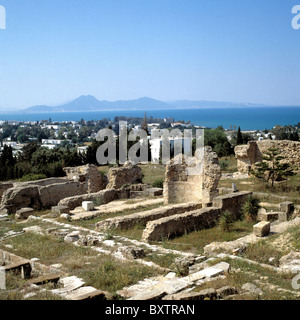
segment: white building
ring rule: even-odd
[[[77,152],[80,154],[85,154],[87,152],[88,146],[83,146],[85,147],[79,147],[77,148]]]
[[[174,149],[175,144],[177,143],[181,145],[182,151],[188,154],[192,152],[192,139],[186,138],[169,138],[170,145],[170,149]],[[161,149],[163,144],[163,140],[161,138],[157,139],[152,139],[150,140],[151,152],[152,161],[155,162],[159,161]]]

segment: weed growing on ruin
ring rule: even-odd
[[[250,222],[253,222],[257,220],[257,219],[258,212],[260,208],[259,202],[260,203],[259,199],[253,196],[249,196],[244,204],[242,208],[242,211],[244,215],[246,220]]]
[[[221,230],[221,231],[226,232],[231,232],[233,229],[233,225],[234,219],[232,213],[228,211],[224,211],[226,212],[222,212],[222,213],[219,220],[219,226]]]

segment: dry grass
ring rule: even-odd
[[[42,264],[49,265],[61,263],[64,271],[81,278],[85,281],[87,285],[93,286],[98,289],[108,291],[114,294],[116,290],[121,289],[126,286],[132,285],[145,278],[157,275],[157,271],[134,262],[128,262],[117,260],[113,257],[100,254],[88,248],[77,247],[72,244],[65,243],[63,240],[48,235],[43,236],[32,234],[24,234],[24,235],[4,241],[4,243],[0,243],[0,247],[4,248],[3,244],[8,244],[12,245],[14,249],[13,253],[27,259],[38,258]]]

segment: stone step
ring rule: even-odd
[[[47,283],[57,283],[59,280],[60,279],[60,275],[58,274],[48,274],[46,275],[45,275],[32,279],[27,282],[27,284],[31,285],[32,284],[39,285],[43,285]]]
[[[20,259],[20,261],[18,262],[6,265],[3,267],[5,272],[13,271],[22,273],[21,274],[21,277],[24,279],[28,279],[30,278],[32,269],[31,266],[30,262],[28,260]]]
[[[87,300],[107,300],[106,293],[102,291],[100,291],[94,288],[89,286],[90,287],[82,287],[75,290],[65,296],[66,299],[69,300],[74,300],[78,301]]]

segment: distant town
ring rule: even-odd
[[[127,121],[129,130],[139,130],[146,125],[150,136],[154,130],[161,129],[178,129],[182,131],[186,129],[196,130],[204,127],[192,125],[190,121],[176,120],[172,118],[156,119],[152,117],[148,118],[145,114],[145,118],[131,117],[116,117],[112,120],[106,118],[95,121],[86,121],[82,119],[79,121],[69,121],[55,122],[50,118],[46,120],[22,122],[18,121],[0,121],[0,140],[1,144],[0,153],[5,146],[12,147],[14,157],[23,151],[24,146],[31,142],[37,142],[41,147],[52,150],[58,148],[68,148],[77,149],[77,153],[85,153],[90,145],[95,141],[97,132],[104,128],[109,128],[113,130],[118,137],[119,131],[119,121]],[[292,126],[277,126],[269,130],[240,131],[245,141],[270,139],[275,140],[290,140],[299,141],[299,134],[300,122],[296,125]],[[235,126],[225,130],[221,125],[216,130],[223,131],[229,142],[235,144],[236,135],[239,128]],[[214,129],[204,128],[210,130]]]

